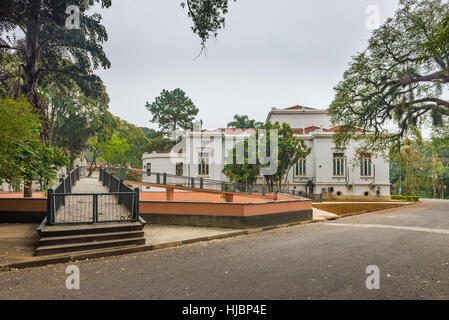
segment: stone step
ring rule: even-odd
[[[134,231],[126,231],[122,232],[102,233],[86,234],[78,235],[72,235],[49,237],[44,237],[40,239],[38,243],[38,247],[44,246],[48,246],[66,244],[83,243],[97,241],[115,240],[131,238],[142,237],[144,236],[144,231],[140,230]]]
[[[73,225],[67,225],[45,226],[39,231],[40,237],[56,237],[76,235],[98,234],[103,233],[125,232],[130,231],[136,231],[143,230],[144,224],[137,222],[129,222],[125,223],[103,223],[95,224]]]
[[[106,248],[111,248],[116,247],[136,245],[141,245],[145,244],[145,238],[140,236],[132,238],[115,240],[98,241],[82,243],[73,243],[57,245],[41,246],[35,249],[35,255],[38,256],[60,254],[72,252],[95,250]]]

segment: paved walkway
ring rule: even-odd
[[[36,244],[39,238],[37,231],[36,233],[37,224],[6,224],[0,224],[0,266],[13,263],[18,263],[35,259],[37,260],[42,257],[35,257],[34,255]],[[234,233],[241,230],[236,229],[214,228],[165,225],[152,225],[146,224],[144,230],[144,234],[146,241],[146,245],[161,245],[178,241],[182,241],[219,235]]]
[[[82,178],[72,189],[72,193],[73,195],[65,197],[65,205],[61,206],[58,211],[56,217],[56,223],[90,222],[93,221],[93,195],[75,195],[82,193],[107,193],[109,192],[108,188],[104,187],[98,179],[92,178]],[[126,220],[131,218],[131,212],[128,211],[125,206],[119,205],[117,196],[113,195],[98,195],[98,221],[109,221]],[[129,195],[125,197],[133,197]]]
[[[0,266],[13,263],[18,263],[32,259],[37,259],[40,257],[34,257],[35,248],[39,237],[36,231],[38,225],[26,223],[21,224],[17,223],[11,224],[0,224]],[[147,224],[144,229],[144,234],[146,241],[146,245],[162,245],[178,241],[183,241],[219,235],[231,234],[242,230],[239,229],[183,226]],[[318,221],[335,219],[339,217],[334,214],[313,208],[313,220]]]
[[[17,263],[34,259],[40,259],[34,256],[35,247],[39,237],[36,231],[38,224],[0,224],[0,266],[13,263]],[[144,230],[144,234],[146,241],[146,245],[162,245],[178,241],[183,241],[220,235],[232,234],[243,230],[236,229],[184,226],[166,225],[146,224]],[[319,221],[324,220],[331,220],[337,218],[338,216],[314,208],[313,220]]]

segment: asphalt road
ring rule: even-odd
[[[12,271],[0,274],[0,299],[238,299],[449,299],[449,201],[426,200],[422,203],[411,206],[355,216],[324,223],[318,223],[275,230],[228,239],[199,243],[186,246],[104,259],[72,263],[80,268],[80,290],[70,290],[66,289],[66,264]],[[380,269],[380,289],[367,290],[365,283],[367,278],[366,267],[374,264]]]

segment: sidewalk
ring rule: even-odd
[[[285,227],[290,225],[271,226],[263,228],[249,229],[233,229],[185,226],[165,225],[155,225],[147,224],[144,229],[146,244],[142,246],[129,247],[125,248],[117,248],[100,251],[80,252],[79,254],[73,253],[69,255],[53,256],[42,256],[38,257],[34,256],[35,247],[39,237],[36,230],[39,224],[14,224],[6,223],[0,225],[0,272],[4,269],[19,267],[26,267],[36,265],[41,265],[71,261],[78,259],[95,258],[117,254],[122,254],[135,252],[152,250],[197,242],[242,235],[269,230],[280,227]],[[339,216],[318,209],[314,209],[313,220],[294,223],[289,225],[304,224],[335,219]]]

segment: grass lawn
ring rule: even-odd
[[[343,215],[355,213],[360,213],[374,211],[391,208],[400,207],[408,204],[398,202],[386,203],[377,203],[367,202],[365,203],[339,203],[325,204],[327,203],[313,204],[312,206],[318,209],[329,212],[339,215]]]

